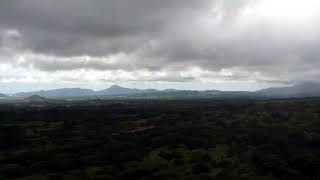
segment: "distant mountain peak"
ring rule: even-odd
[[[99,95],[123,95],[139,93],[140,91],[144,91],[142,90],[126,88],[118,85],[113,85],[108,88],[100,91],[95,92]]]
[[[109,89],[129,89],[118,85],[113,85],[108,88]]]
[[[24,99],[28,100],[37,101],[42,101],[47,99],[47,98],[34,94],[28,97]]]

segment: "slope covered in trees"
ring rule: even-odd
[[[215,100],[205,99],[171,100],[157,100],[94,100],[59,103],[37,102],[42,105],[34,106],[27,103],[18,105],[4,104],[0,105],[0,179],[152,179],[261,179],[265,180],[298,179],[320,179],[320,99],[297,99],[257,101],[249,100]]]

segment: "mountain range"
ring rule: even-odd
[[[303,83],[301,84],[295,85],[288,87],[277,87],[264,89],[252,92],[248,91],[230,91],[208,90],[203,91],[189,90],[183,90],[169,89],[165,90],[149,89],[144,90],[127,88],[116,85],[114,85],[104,90],[96,91],[90,89],[72,88],[66,88],[50,90],[46,90],[27,92],[23,92],[14,94],[11,96],[18,97],[28,97],[34,95],[45,97],[72,97],[95,96],[123,96],[146,97],[207,97],[223,97],[227,98],[238,97],[250,97],[273,98],[278,98],[301,97],[313,97],[320,96],[320,83]]]
[[[17,93],[12,95],[12,96],[17,97],[28,97],[34,95],[38,95],[44,97],[73,97],[78,96],[76,97],[87,96],[125,96],[143,94],[151,94],[155,93],[164,92],[175,91],[173,90],[164,90],[148,89],[144,90],[138,89],[132,89],[123,87],[116,85],[114,85],[106,89],[98,91],[94,91],[90,89],[74,88],[66,88],[50,90],[45,90],[26,92]]]

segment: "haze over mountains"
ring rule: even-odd
[[[83,96],[111,96],[126,95],[143,94],[152,93],[163,92],[167,90],[162,91],[154,89],[141,90],[139,89],[132,89],[123,87],[116,85],[114,85],[106,89],[98,91],[90,90],[92,89],[72,88],[66,88],[50,90],[46,90],[27,92],[23,92],[14,94],[13,96],[18,97],[26,97],[31,96],[36,94],[37,95],[45,97],[62,97]]]
[[[299,84],[294,86],[288,87],[283,87],[279,88],[279,87],[265,89],[257,91],[255,92],[259,95],[262,95],[268,97],[282,97],[286,98],[293,97],[313,97],[320,96],[320,83],[302,83],[304,84]]]
[[[147,97],[151,96],[162,97],[224,97],[228,98],[237,97],[253,97],[276,98],[303,97],[313,97],[320,96],[320,84],[314,83],[304,83],[288,87],[279,87],[264,89],[252,92],[246,91],[230,91],[208,90],[201,91],[191,90],[182,90],[170,89],[166,90],[148,89],[143,90],[139,89],[135,89],[127,88],[116,85],[114,85],[104,90],[96,91],[90,89],[72,88],[66,88],[50,90],[46,90],[27,92],[23,92],[14,94],[11,96],[18,97],[28,97],[34,95],[45,97],[75,97],[98,96],[124,96]]]

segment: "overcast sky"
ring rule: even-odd
[[[120,84],[128,87],[145,88],[158,88],[244,90],[253,90],[272,86],[320,80],[320,0],[314,0],[160,0],[5,0],[0,0],[0,92],[11,93],[22,91],[68,87],[79,87],[95,89],[103,89],[112,84]]]

